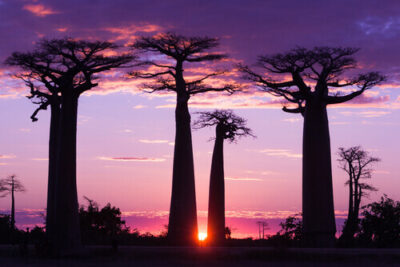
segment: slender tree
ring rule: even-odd
[[[370,156],[368,152],[364,150],[359,146],[347,148],[340,147],[338,153],[339,157],[338,159],[340,168],[344,170],[348,175],[349,179],[346,183],[349,187],[349,204],[347,220],[342,233],[341,239],[345,241],[349,241],[353,240],[355,234],[358,229],[360,205],[362,197],[366,195],[368,191],[377,191],[377,189],[367,183],[360,181],[365,179],[369,179],[372,177],[373,169],[371,169],[371,165],[381,160],[375,157]]]
[[[59,252],[63,249],[74,249],[79,248],[81,243],[79,227],[77,191],[76,184],[76,140],[78,99],[80,95],[98,85],[95,81],[98,78],[96,74],[125,65],[134,58],[129,54],[117,55],[107,55],[107,52],[119,48],[114,43],[99,41],[82,41],[69,38],[48,40],[44,39],[37,43],[35,51],[25,53],[15,52],[6,60],[7,64],[20,67],[25,72],[16,76],[23,78],[31,90],[32,97],[40,99],[38,108],[31,118],[35,121],[37,112],[42,109],[46,109],[49,104],[52,108],[49,149],[49,163],[48,204],[49,218],[46,226],[50,231],[49,241],[53,244],[55,249]]]
[[[187,37],[170,33],[147,37],[141,37],[132,45],[135,50],[143,53],[148,52],[162,57],[152,56],[149,60],[143,59],[139,65],[152,69],[130,73],[134,78],[151,79],[150,83],[144,84],[144,87],[152,92],[171,91],[176,93],[177,99],[175,114],[176,125],[171,202],[168,229],[168,238],[170,242],[186,244],[197,242],[197,222],[193,157],[190,118],[188,103],[191,96],[212,91],[216,92],[225,91],[231,93],[237,88],[229,84],[219,87],[213,87],[206,84],[207,79],[224,73],[219,71],[212,72],[200,78],[188,80],[184,73],[184,63],[204,63],[218,61],[226,58],[226,54],[206,52],[218,46],[217,38],[199,37]]]
[[[334,245],[334,237],[336,230],[334,214],[332,180],[329,126],[326,105],[344,103],[356,97],[384,80],[383,76],[376,72],[371,72],[359,75],[354,78],[343,81],[343,72],[356,68],[356,61],[353,56],[358,50],[354,48],[343,48],[317,47],[313,49],[297,48],[286,53],[259,57],[258,64],[261,68],[274,76],[265,76],[257,73],[245,66],[240,66],[241,71],[245,74],[246,78],[256,83],[260,90],[282,98],[294,107],[283,106],[283,111],[291,113],[300,113],[304,117],[303,140],[303,188],[302,192],[303,212],[303,221],[306,246],[330,247]],[[340,87],[357,88],[350,93],[340,92]]]
[[[0,197],[4,197],[9,194],[11,194],[11,211],[10,224],[12,229],[16,229],[15,224],[15,193],[18,192],[24,192],[26,191],[20,180],[16,178],[16,175],[11,175],[6,178],[0,180],[0,193]]]
[[[215,141],[212,159],[210,181],[208,215],[207,234],[207,239],[209,243],[220,244],[225,240],[225,197],[224,174],[223,147],[224,140],[231,142],[237,141],[237,138],[250,135],[253,136],[250,129],[246,127],[246,121],[242,118],[236,115],[230,110],[216,110],[213,112],[200,112],[200,117],[194,124],[194,128],[198,129],[212,126],[216,126],[216,132]]]

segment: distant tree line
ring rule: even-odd
[[[356,224],[356,229],[351,243],[344,243],[339,239],[338,246],[353,247],[372,247],[383,248],[400,247],[400,201],[395,201],[385,195],[380,198],[380,200],[369,204],[362,207],[361,217]],[[300,247],[303,245],[304,237],[304,230],[301,218],[290,216],[284,222],[280,223],[281,229],[276,235],[273,235],[268,238],[268,244],[275,246],[285,246]],[[342,235],[347,235],[347,233],[343,231]],[[346,230],[346,222],[344,228]]]

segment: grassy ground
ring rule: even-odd
[[[218,266],[400,266],[400,249],[284,249],[245,247],[236,247],[232,248],[222,247],[218,248],[212,247],[120,247],[116,252],[107,247],[88,247],[79,253],[61,258],[47,258],[36,256],[33,247],[30,247],[28,255],[21,257],[18,246],[0,246],[0,266],[110,266],[114,267],[125,266],[205,266],[209,267]]]

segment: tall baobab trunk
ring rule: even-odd
[[[11,191],[11,202],[12,200],[11,207],[11,226],[12,230],[16,229],[15,226],[15,203],[14,190],[15,192],[14,183],[14,178],[12,178]]]
[[[216,130],[216,136],[212,159],[210,179],[209,199],[208,214],[207,236],[208,242],[219,244],[224,241],[225,237],[225,206],[224,173],[223,150],[223,144],[224,140],[223,133],[220,129],[220,125],[217,125]]]
[[[57,164],[56,166],[57,158],[57,141],[59,137],[58,132],[60,125],[60,108],[59,103],[52,103],[51,106],[50,132],[49,135],[49,151],[48,174],[48,189],[47,200],[46,223],[46,233],[49,241],[52,245],[54,242],[54,230],[53,232],[55,221],[55,197],[57,170]]]
[[[354,206],[351,223],[351,226],[350,230],[351,238],[353,238],[355,233],[356,233],[358,224],[359,211],[362,193],[362,190],[357,180],[357,186],[355,191],[354,200]]]
[[[56,241],[55,246],[58,252],[71,250],[80,248],[81,244],[78,211],[77,186],[76,183],[76,145],[77,119],[78,97],[67,93],[62,96],[62,107],[60,115],[59,141],[57,155],[57,172],[55,204],[55,223]]]
[[[317,247],[333,247],[334,243],[336,230],[334,212],[331,164],[331,160],[330,141],[328,119],[327,115],[326,104],[314,98],[307,101],[304,117],[303,150],[303,190],[302,194],[303,202],[303,221],[306,246]]]
[[[342,236],[339,238],[347,240],[350,238],[351,238],[351,226],[353,217],[354,205],[354,197],[353,180],[354,179],[350,178],[349,183],[349,203],[347,220],[345,226],[344,224],[343,232]],[[350,167],[348,168],[351,168],[351,164]]]
[[[176,124],[176,130],[174,154],[173,169],[172,191],[168,230],[168,239],[174,243],[188,244],[195,242],[198,238],[196,202],[195,193],[194,167],[193,158],[190,116],[188,108],[188,96],[184,94],[178,94],[177,99],[177,104],[175,112]]]

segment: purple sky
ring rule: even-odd
[[[396,1],[207,1],[36,1],[0,0],[0,63],[14,51],[29,51],[41,37],[60,38],[66,36],[79,38],[109,40],[122,44],[130,43],[139,35],[149,35],[169,31],[189,36],[206,35],[220,38],[221,45],[217,50],[229,53],[232,63],[242,62],[252,66],[258,55],[282,52],[297,46],[350,46],[362,48],[356,57],[359,62],[357,72],[380,71],[389,77],[385,84],[371,90],[351,103],[329,108],[333,167],[335,206],[338,214],[343,214],[347,207],[346,175],[337,167],[336,154],[338,147],[360,145],[383,160],[376,167],[371,183],[380,190],[363,203],[375,200],[384,193],[395,199],[400,199],[400,167],[398,162],[400,119],[399,77],[400,69],[400,3]],[[78,194],[82,205],[84,196],[94,199],[102,206],[109,202],[121,208],[130,225],[144,231],[161,231],[169,208],[174,134],[174,95],[150,95],[142,92],[136,87],[141,81],[124,79],[124,71],[113,71],[101,78],[99,87],[80,97],[78,135]],[[258,231],[254,220],[271,219],[271,228],[276,229],[277,220],[301,211],[301,163],[302,117],[283,113],[277,100],[266,94],[258,92],[253,94],[195,96],[190,103],[192,112],[220,107],[233,108],[237,114],[246,118],[257,137],[240,140],[237,144],[225,145],[226,191],[226,208],[229,213],[228,222],[238,235],[255,235]],[[38,122],[32,123],[29,118],[35,107],[24,97],[29,91],[19,82],[9,77],[12,70],[3,65],[0,69],[0,153],[0,178],[16,172],[29,191],[17,195],[17,209],[21,210],[20,224],[32,224],[31,218],[42,221],[37,215],[45,207],[49,116],[48,112],[40,112]],[[213,128],[193,132],[197,199],[200,231],[206,230],[205,213],[207,208],[209,171],[211,160],[212,142],[206,142],[213,134]],[[0,199],[0,210],[9,210],[9,198]],[[199,70],[193,70],[194,75],[211,67],[204,66]],[[128,161],[113,160],[119,157],[132,158]],[[34,214],[27,217],[22,215],[33,210]],[[236,75],[224,79],[237,79]]]

